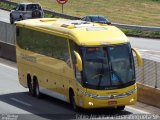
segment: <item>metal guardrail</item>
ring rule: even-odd
[[[80,19],[79,17],[68,15],[60,13],[53,11],[44,9],[44,12],[48,14],[52,14],[51,15],[64,18],[69,19],[75,20]]]
[[[114,25],[120,28],[130,29],[135,30],[150,31],[156,31],[160,32],[160,26],[156,27],[152,26],[145,26],[131,25],[126,24],[112,23]],[[49,14],[53,14],[51,15],[61,17],[68,19],[81,19],[79,17],[68,15],[60,13],[54,11],[48,10],[45,9],[44,12]],[[14,6],[18,4],[17,3],[6,0],[0,0],[0,2],[3,2]]]
[[[116,26],[116,27],[128,29],[138,30],[145,31],[155,31],[160,32],[160,27],[148,26],[144,26],[132,25],[124,24],[114,23],[112,24]]]

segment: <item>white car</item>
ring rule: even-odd
[[[16,21],[24,20],[27,19],[36,18],[40,18],[44,17],[44,13],[42,8],[40,4],[38,3],[21,3],[17,5],[16,8],[13,9],[15,10],[11,10],[10,17],[10,23],[12,24]]]

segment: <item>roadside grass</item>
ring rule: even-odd
[[[124,29],[121,28],[121,30],[128,36],[144,37],[155,38],[160,38],[160,32],[158,31],[146,31],[138,30]]]
[[[45,18],[54,18],[54,16],[50,14],[46,13],[44,15]]]
[[[12,10],[15,6],[7,4],[3,2],[0,2],[0,8],[2,8],[8,10]]]
[[[68,3],[64,5],[64,13],[67,14],[80,17],[87,15],[95,14],[98,15],[102,15],[106,17],[112,22],[116,23],[131,24],[139,25],[154,26],[160,26],[160,0],[69,0],[69,2]],[[57,0],[26,0],[24,1],[33,2],[38,2],[42,4],[43,8],[50,9],[48,10],[53,10],[59,12],[61,12],[61,5],[60,5],[55,1]],[[14,2],[22,2],[25,0],[11,0]]]

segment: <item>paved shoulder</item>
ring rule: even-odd
[[[160,43],[160,39],[153,39],[147,38],[133,37],[129,37],[129,39],[131,43],[132,47],[138,48],[141,49],[149,50],[156,51],[160,51],[160,46],[159,48]]]
[[[1,10],[0,8],[0,21],[3,21],[9,23],[10,21],[9,22],[10,19],[9,14],[10,16],[10,12],[9,11]]]

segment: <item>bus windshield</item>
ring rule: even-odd
[[[134,61],[131,49],[129,42],[128,44],[115,45],[111,46],[91,47],[81,47],[83,63],[83,76],[84,84],[87,88],[98,89],[116,89],[124,87],[131,85],[135,83],[135,72]]]

